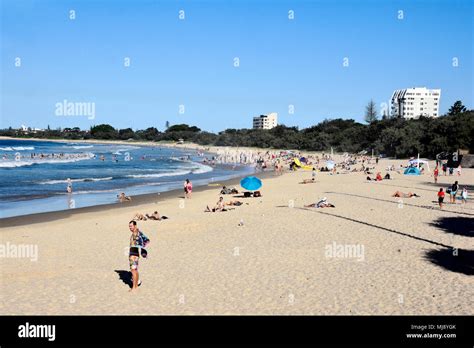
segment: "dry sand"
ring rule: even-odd
[[[441,176],[436,186],[429,175],[409,176],[393,174],[393,181],[367,182],[363,173],[332,175],[318,172],[316,184],[297,184],[304,178],[310,178],[310,172],[300,171],[264,179],[263,198],[241,198],[247,204],[225,213],[203,213],[205,206],[217,202],[219,188],[195,192],[191,200],[183,201],[178,193],[136,206],[119,205],[80,211],[66,216],[50,214],[50,221],[34,223],[35,217],[25,218],[25,225],[13,226],[3,224],[0,232],[1,243],[38,245],[38,260],[11,258],[0,258],[1,290],[0,314],[344,314],[474,314],[473,226],[474,206],[471,199],[465,207],[446,204],[444,212],[437,209],[436,194],[439,185],[446,187],[457,178],[461,186],[468,185],[473,194],[474,170],[466,168],[460,178]],[[128,276],[128,223],[136,211],[151,212],[157,209],[162,214],[169,216],[169,220],[139,222],[139,226],[151,240],[148,259],[140,259],[140,277],[143,283],[136,293],[128,293],[129,287],[119,276]],[[360,246],[361,254],[330,258],[326,247],[334,245]],[[334,209],[304,209],[304,205],[325,196],[335,205]],[[402,203],[390,195],[396,190],[417,192],[422,198],[402,199]],[[388,164],[403,162],[382,160],[378,167],[383,170]]]

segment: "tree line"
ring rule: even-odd
[[[87,132],[78,128],[50,129],[26,133],[12,128],[1,130],[0,135],[18,137],[31,137],[49,139],[69,139],[73,140],[84,139],[149,141],[153,142],[182,140],[203,145],[233,146],[289,149],[315,151],[330,151],[356,153],[364,150],[378,155],[382,154],[389,157],[404,158],[419,154],[423,157],[434,158],[436,154],[445,151],[468,150],[474,154],[474,110],[467,111],[461,102],[457,102],[446,115],[435,118],[421,117],[417,119],[390,118],[386,117],[381,119],[374,118],[372,108],[368,110],[371,114],[371,120],[364,124],[348,119],[341,118],[322,121],[316,125],[302,129],[281,125],[269,130],[257,129],[227,129],[216,134],[204,131],[197,127],[183,124],[168,126],[164,132],[154,127],[135,131],[131,128],[117,129],[107,124],[93,126]]]

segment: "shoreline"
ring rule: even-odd
[[[14,140],[54,142],[79,143],[102,144],[136,145],[140,146],[173,148],[187,150],[195,150],[204,151],[209,153],[218,154],[218,151],[231,149],[236,150],[242,150],[263,152],[272,151],[270,152],[291,151],[306,155],[320,155],[323,153],[327,153],[327,151],[314,151],[289,149],[264,148],[240,146],[228,146],[206,145],[200,145],[196,143],[189,142],[185,142],[182,144],[177,144],[176,142],[168,141],[159,142],[145,141],[135,141],[113,140],[83,139],[79,140],[63,139],[51,139],[29,138],[18,138],[14,137],[0,136],[0,140]],[[341,153],[334,152],[333,156],[341,156]]]
[[[158,203],[161,201],[165,201],[173,198],[184,199],[183,193],[183,189],[173,189],[168,191],[142,194],[132,196],[132,201],[121,203],[120,202],[96,205],[71,209],[47,212],[34,213],[34,214],[0,218],[1,228],[21,226],[47,222],[64,219],[77,215],[88,213],[104,212],[116,209],[136,207],[137,208],[154,203]],[[234,186],[238,188],[240,193],[242,191],[240,187],[240,180],[247,175],[243,175],[235,178],[223,180],[217,182],[213,182],[211,186],[207,184],[193,187],[193,194],[212,190],[219,189],[223,186]],[[273,171],[268,171],[264,172],[252,174],[262,179],[267,179],[275,176]]]
[[[77,208],[45,212],[40,212],[27,215],[22,215],[0,218],[0,222],[6,227],[19,226],[62,219],[66,218],[75,214],[99,211],[104,211],[118,207],[122,204],[129,206],[138,206],[151,203],[159,199],[166,199],[177,194],[182,192],[181,189],[172,189],[167,191],[132,195],[132,202],[122,203],[114,202]],[[88,140],[50,139],[26,138],[19,138],[0,136],[0,140],[20,140],[42,142],[69,143],[78,143],[106,145],[114,144],[115,145],[130,145],[148,147],[154,147],[173,148],[179,150],[190,150],[195,151],[200,150],[211,155],[218,155],[216,152],[206,149],[200,149],[198,144],[190,143],[191,147],[187,147],[170,142],[159,143],[153,142],[109,140],[98,140],[94,139]],[[219,178],[214,179],[227,186],[232,185],[239,185],[240,180],[247,175],[240,174],[235,178],[231,179],[219,180]],[[194,187],[194,192],[198,192],[204,189],[213,187],[208,184],[198,185]],[[128,188],[121,188],[116,191],[126,191]],[[35,199],[29,201],[34,204]]]

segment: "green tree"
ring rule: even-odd
[[[194,126],[190,126],[186,124],[179,124],[169,127],[166,131],[166,133],[175,132],[185,131],[196,132],[200,132],[200,130],[198,127]]]
[[[377,120],[377,116],[376,105],[374,101],[373,100],[369,100],[371,101],[367,104],[366,109],[364,120],[369,124],[370,124]]]
[[[127,129],[120,129],[119,132],[119,138],[122,140],[127,140],[135,137],[135,135],[134,131],[130,128],[125,128]]]
[[[466,108],[462,103],[460,100],[457,100],[449,110],[448,113],[448,115],[456,115],[461,113],[466,112],[467,109]]]
[[[92,138],[99,139],[111,139],[109,140],[117,139],[118,134],[116,130],[111,125],[107,124],[102,124],[100,125],[91,127],[90,132]]]

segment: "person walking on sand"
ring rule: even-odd
[[[440,209],[443,209],[443,203],[445,195],[444,190],[443,192],[443,188],[440,188],[438,194],[437,193],[438,198],[438,202]]]
[[[462,203],[465,204],[467,203],[468,192],[466,188],[467,187],[464,187],[461,193],[461,195]]]
[[[129,291],[137,289],[141,282],[139,282],[139,276],[138,269],[140,253],[141,251],[142,256],[146,258],[146,250],[144,249],[150,241],[138,228],[136,221],[133,220],[129,222],[129,228],[131,232],[130,240],[129,261],[130,266],[130,270],[132,274],[132,287]]]
[[[437,183],[439,172],[438,167],[436,167],[433,174],[434,178],[434,183]]]
[[[186,179],[185,184],[184,182],[184,186],[185,198],[186,198],[190,199],[192,194],[192,184],[189,179]]]
[[[454,181],[456,182],[451,186],[450,197],[450,202],[454,204],[456,203],[456,195],[459,188],[458,181]]]

